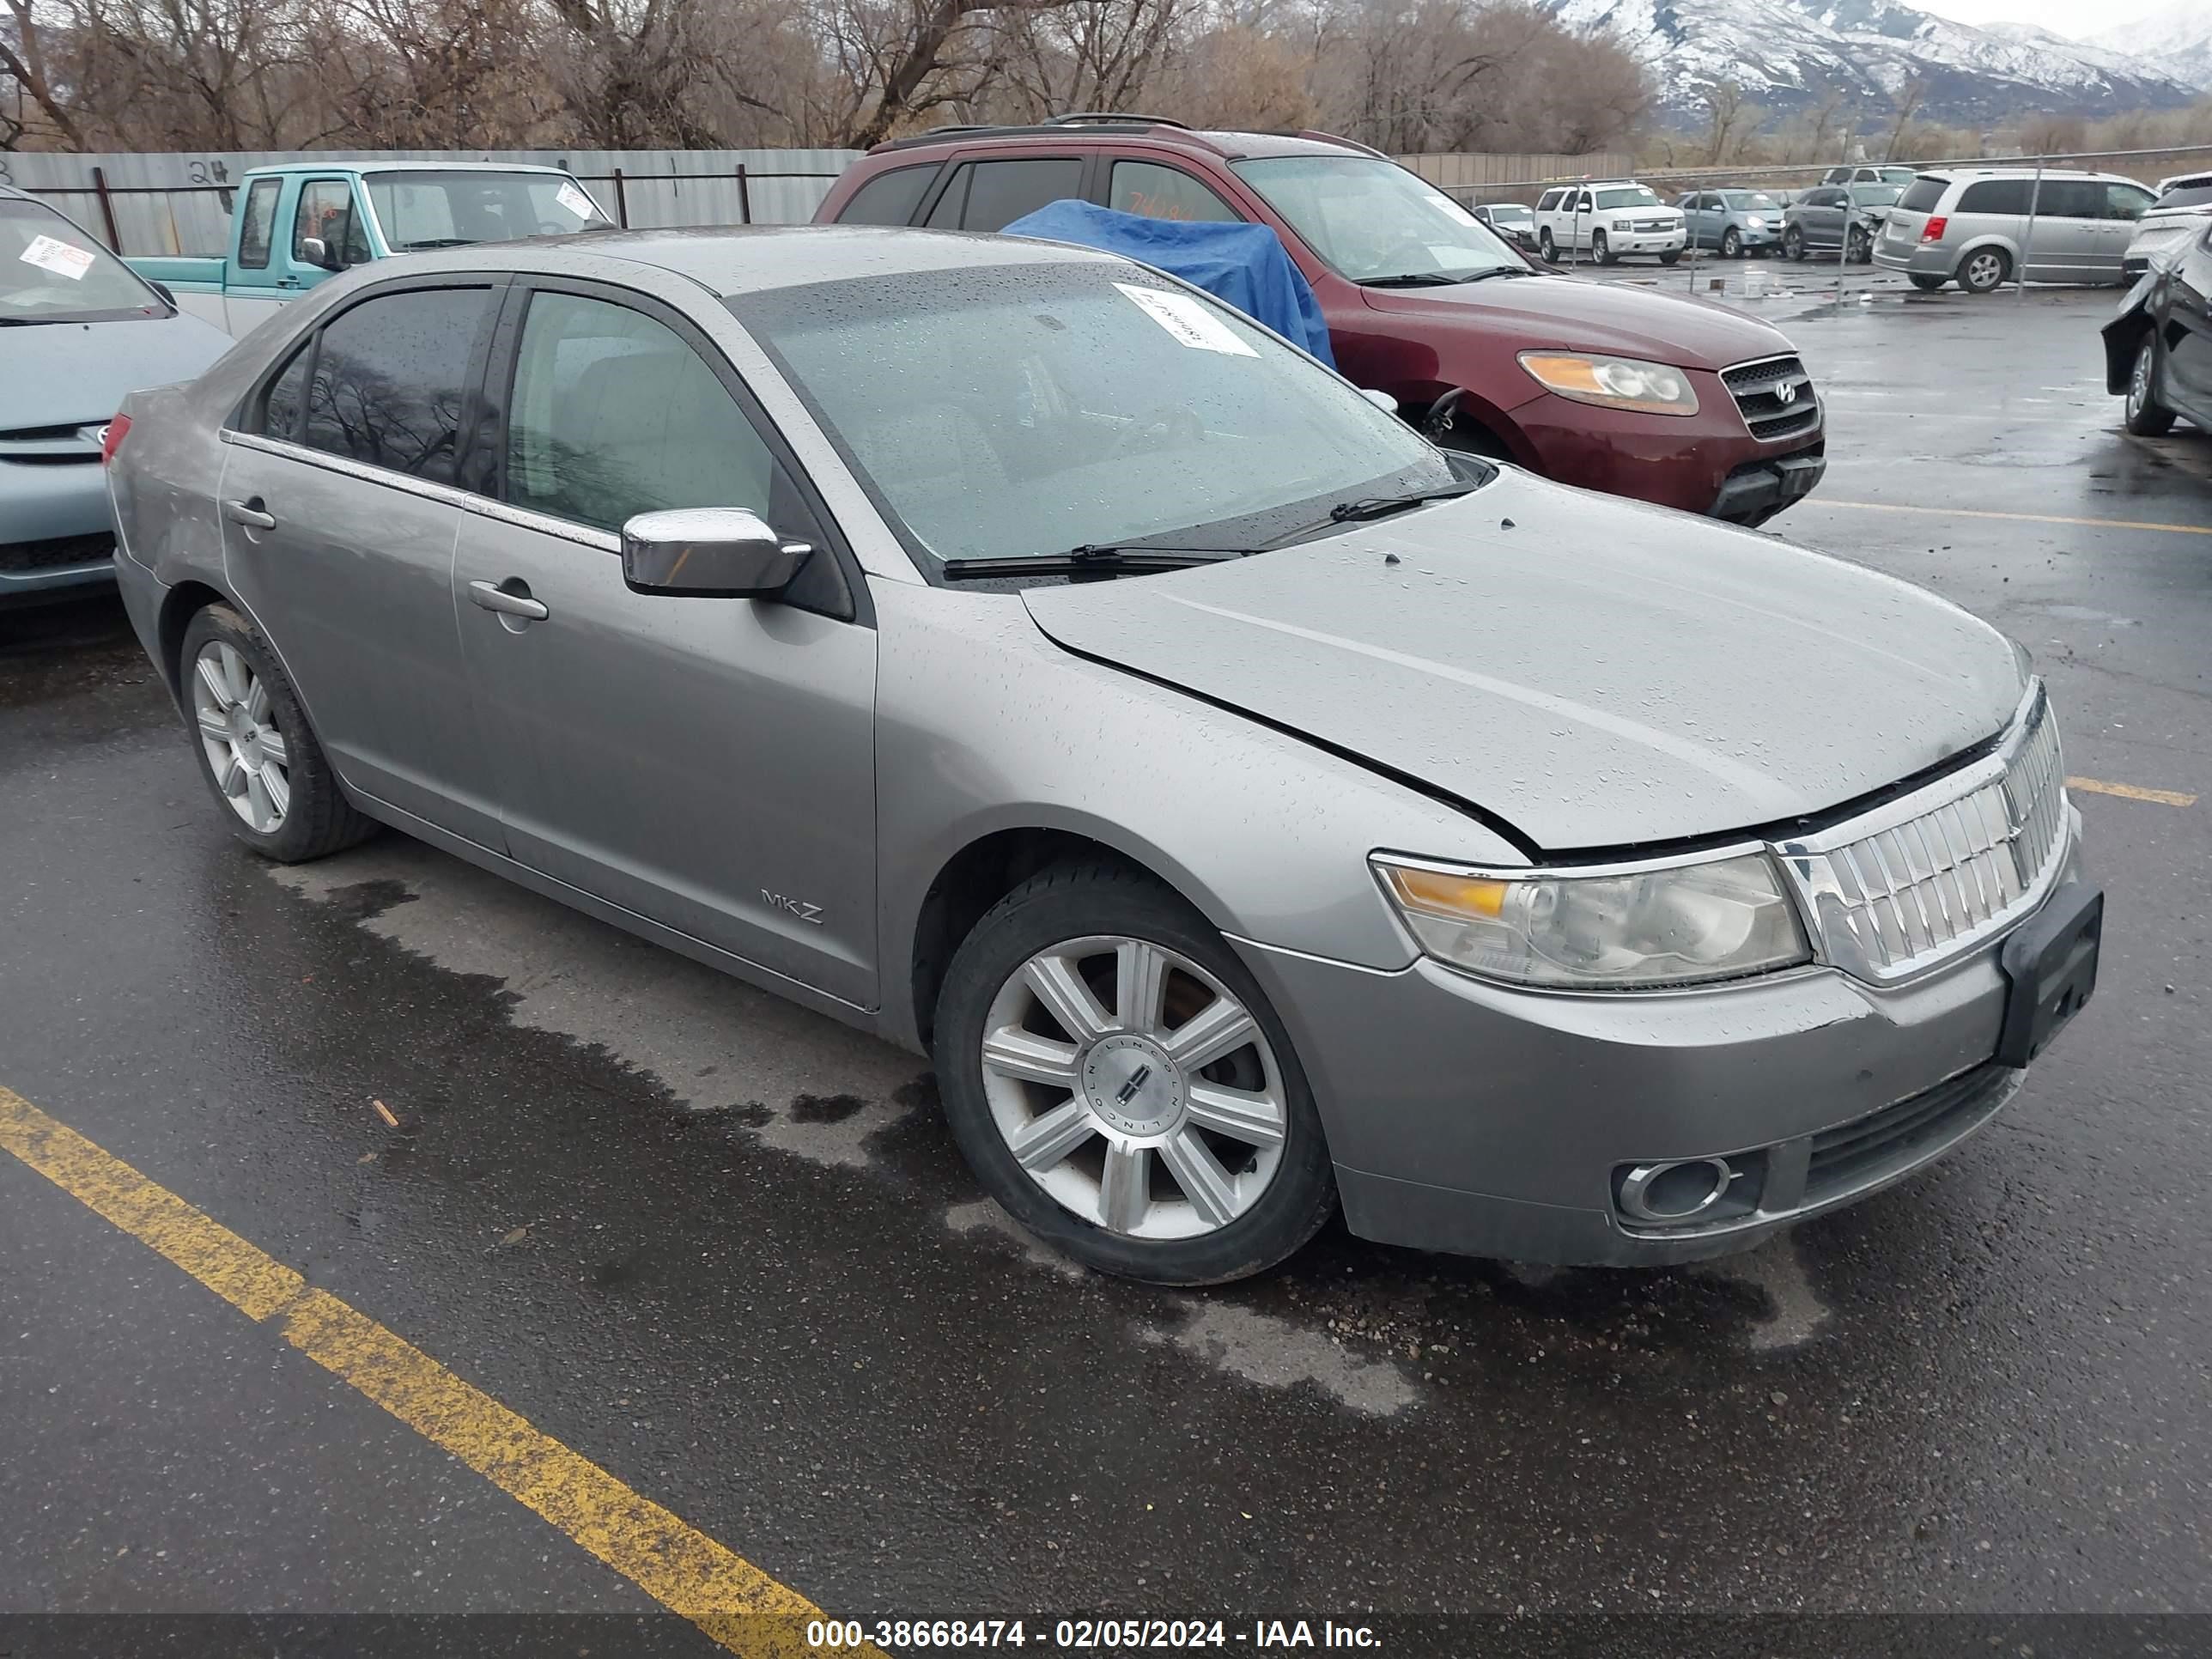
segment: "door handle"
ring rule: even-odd
[[[468,584],[470,601],[480,607],[494,612],[529,621],[544,621],[550,615],[549,607],[525,593],[518,593],[485,580],[472,580]]]
[[[302,286],[302,279],[293,276],[286,276],[277,279],[276,286],[285,288],[298,288]]]
[[[260,498],[257,496],[248,501],[228,500],[222,503],[223,514],[229,520],[246,527],[266,531],[276,529],[277,521],[274,516],[261,509]]]

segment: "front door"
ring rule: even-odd
[[[349,785],[440,827],[495,848],[500,836],[464,674],[451,597],[451,570],[460,516],[455,484],[462,407],[489,345],[497,287],[431,286],[420,282],[378,291],[336,314],[285,362],[249,406],[240,430],[226,451],[219,491],[228,581],[277,650],[334,764]]]
[[[294,297],[340,270],[368,262],[372,255],[367,239],[367,223],[351,179],[343,176],[304,179],[301,181],[289,231],[279,252],[275,287],[287,297]],[[327,264],[317,261],[310,242],[319,242]]]
[[[283,273],[276,260],[283,174],[253,178],[237,207],[238,231],[234,255],[227,265],[222,295],[216,302],[222,314],[215,319],[235,337],[242,337],[277,311],[294,290],[276,286]]]
[[[507,406],[486,416],[505,442],[501,501],[464,514],[453,589],[470,678],[490,744],[510,855],[567,884],[858,1006],[875,1002],[873,710],[877,642],[830,542],[829,527],[720,354],[678,314],[620,290],[550,283],[511,300],[495,361],[514,363]],[[618,531],[633,514],[666,507],[746,507],[817,552],[783,601],[760,601],[632,592],[624,583]]]

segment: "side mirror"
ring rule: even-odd
[[[335,256],[324,239],[312,236],[301,239],[301,252],[307,263],[326,270],[336,272],[343,270],[343,263]]]
[[[156,280],[148,279],[148,283],[161,300],[173,310],[179,309],[174,293],[166,283]]]
[[[632,516],[622,528],[622,554],[625,584],[635,592],[690,597],[771,599],[780,595],[813,554],[810,544],[782,541],[763,520],[749,509],[708,507],[655,511]]]
[[[1360,395],[1373,405],[1387,414],[1395,415],[1399,412],[1399,402],[1394,396],[1387,392],[1371,388],[1360,388]]]

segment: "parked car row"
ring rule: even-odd
[[[179,710],[214,814],[263,857],[317,859],[387,826],[931,1059],[948,1128],[983,1190],[1038,1237],[1098,1270],[1176,1285],[1234,1279],[1288,1257],[1336,1212],[1366,1238],[1528,1261],[1660,1264],[1729,1253],[1902,1180],[1990,1123],[2096,985],[2104,898],[2084,873],[2052,702],[2019,647],[1952,605],[1849,562],[1435,447],[1306,353],[1204,292],[1131,260],[1056,243],[848,222],[826,228],[601,234],[428,252],[319,283],[189,384],[131,393],[106,435],[124,604]],[[1710,460],[1761,444],[1762,397],[1787,417],[1803,373],[1766,330],[1721,310],[1534,274],[1472,216],[1382,159],[1327,140],[1099,131],[943,136],[872,154],[826,206],[978,228],[1023,197],[1146,192],[1274,224],[1324,291],[1337,353],[1358,379],[1476,410],[1519,375],[1507,430],[1565,471],[1570,437],[1625,453],[1699,431],[1661,471],[1711,508]],[[1772,445],[1817,468],[1818,401]]]

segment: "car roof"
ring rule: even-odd
[[[1281,132],[1191,129],[1176,124],[1139,117],[1100,117],[1067,118],[1033,126],[973,125],[949,126],[876,145],[870,155],[976,147],[1024,148],[1042,143],[1057,144],[1140,140],[1211,155],[1226,161],[1277,156],[1357,155],[1380,157],[1382,154],[1354,141],[1317,131]]]
[[[295,161],[258,166],[248,170],[245,178],[302,173],[414,172],[479,172],[508,173],[537,173],[564,179],[573,176],[561,168],[537,164],[418,160],[355,160],[332,158],[323,161]]]
[[[2032,179],[2039,176],[2049,179],[2141,184],[2139,180],[2118,173],[2063,168],[2036,168],[2032,166],[1996,166],[1975,168],[1936,168],[1923,170],[1917,177],[1939,179],[1950,182],[1969,182],[1987,179]]]
[[[671,271],[723,296],[847,279],[910,273],[1085,263],[1126,264],[1119,256],[1042,240],[904,228],[852,225],[801,225],[595,231],[509,243],[485,244],[408,256],[407,270],[461,270],[583,274],[592,261],[622,260]]]

